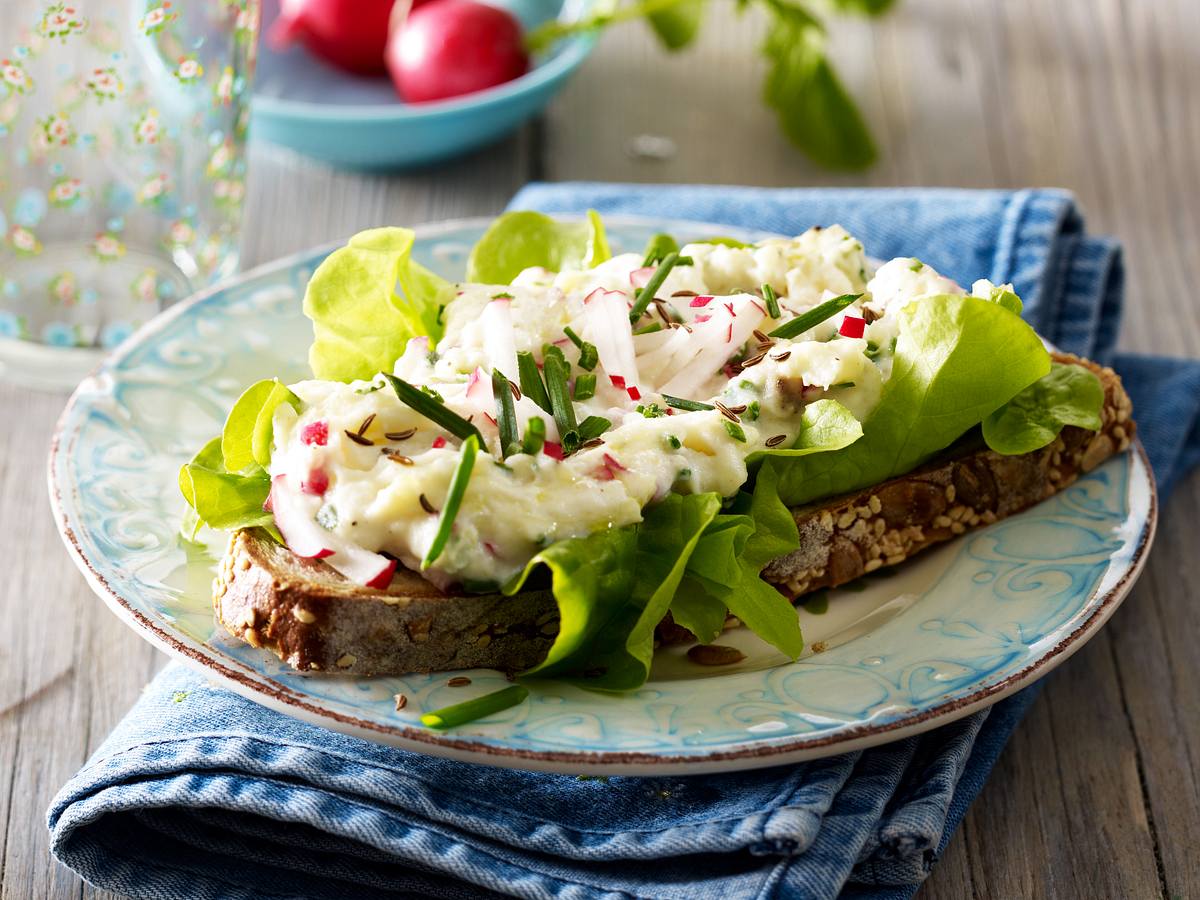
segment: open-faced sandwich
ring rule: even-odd
[[[231,633],[311,673],[393,674],[481,667],[572,679],[601,689],[625,690],[644,683],[658,641],[714,640],[730,623],[745,626],[792,658],[804,649],[793,600],[809,591],[843,584],[1045,499],[1129,444],[1134,432],[1129,401],[1112,371],[1049,350],[1020,316],[1021,302],[1008,286],[978,280],[968,291],[913,257],[874,264],[856,239],[837,225],[751,245],[725,238],[686,243],[658,234],[643,253],[611,256],[600,221],[557,222],[534,212],[515,212],[498,218],[473,250],[464,283],[448,283],[412,261],[413,232],[393,227],[361,233],[321,263],[306,290],[305,311],[314,323],[310,381],[255,383],[236,403],[223,430],[181,471],[181,488],[201,525],[233,532],[215,584],[215,614]]]

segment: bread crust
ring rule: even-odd
[[[386,591],[367,588],[348,581],[323,561],[297,557],[258,528],[234,532],[214,583],[214,606],[217,618],[229,632],[256,647],[267,648],[296,669],[357,675],[385,675],[484,667],[519,672],[543,659],[559,627],[557,607],[550,590],[529,590],[510,598],[499,594],[446,594],[413,572],[400,569]],[[1100,377],[1104,392],[1101,430],[1094,432],[1068,425],[1048,447],[1019,456],[1004,456],[988,449],[978,438],[961,441],[932,463],[871,488],[794,509],[801,547],[767,565],[762,577],[793,600],[813,590],[841,586],[883,566],[896,565],[920,551],[1020,511],[1056,493],[1116,453],[1128,448],[1135,434],[1131,403],[1114,371],[1068,354],[1054,353],[1056,362],[1084,365]],[[667,618],[659,627],[659,639],[671,643],[695,640],[691,634]]]

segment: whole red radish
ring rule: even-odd
[[[521,25],[508,11],[471,0],[432,0],[413,9],[403,24],[394,30],[386,49],[386,63],[397,90],[404,100],[411,103],[429,102],[469,94],[510,81],[523,75],[529,69],[529,58],[523,46]]]
[[[267,35],[272,47],[281,48],[299,39],[312,53],[333,64],[352,73],[366,75],[380,74],[385,71],[384,56],[388,40],[389,22],[395,0],[282,0],[280,13]]]

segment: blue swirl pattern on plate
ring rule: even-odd
[[[1109,615],[1136,572],[1153,526],[1153,487],[1143,457],[1134,451],[1121,455],[1030,511],[985,528],[906,565],[892,578],[870,580],[864,592],[834,591],[825,616],[801,614],[812,651],[792,664],[747,633],[730,632],[722,640],[742,648],[748,659],[734,668],[697,670],[675,653],[660,654],[650,683],[629,697],[612,697],[553,683],[537,687],[527,703],[442,737],[419,730],[418,714],[506,684],[500,673],[475,670],[470,691],[446,686],[446,675],[370,678],[300,675],[267,653],[232,639],[213,623],[210,590],[224,535],[211,535],[208,546],[180,540],[179,525],[184,507],[176,486],[178,467],[221,426],[228,407],[248,382],[264,377],[301,380],[311,331],[298,303],[306,281],[329,247],[258,270],[176,308],[141,330],[80,389],[65,412],[51,464],[51,488],[64,535],[94,587],[113,609],[151,640],[240,692],[275,708],[376,740],[470,759],[571,770],[593,762],[642,771],[683,766],[733,768],[838,752],[930,726],[993,701],[1063,659]],[[488,223],[465,220],[422,229],[417,255],[422,263],[451,278],[461,275],[468,250]],[[696,236],[724,233],[751,240],[761,235],[694,223],[619,221],[610,224],[614,247],[637,250],[656,230]],[[402,713],[393,708],[397,692],[410,700]]]

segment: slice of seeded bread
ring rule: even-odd
[[[350,582],[321,560],[299,558],[257,528],[234,533],[213,586],[216,615],[229,632],[256,647],[265,647],[300,670],[384,675],[484,667],[513,671],[528,668],[544,657],[559,626],[556,603],[548,590],[527,591],[515,596],[443,593],[414,572],[400,569],[386,590],[375,590]],[[1113,371],[1065,354],[1055,354],[1056,361],[1086,365],[1100,377],[1105,396],[1099,433],[1069,426],[1046,448],[1019,456],[1003,456],[986,448],[978,438],[964,440],[931,464],[872,488],[795,509],[801,547],[767,565],[763,577],[792,599],[814,590],[839,586],[886,565],[895,565],[926,548],[1029,507],[1059,491],[1115,453],[1127,449],[1135,433],[1130,401]],[[672,643],[693,639],[691,635],[668,619],[658,628],[661,640]]]

